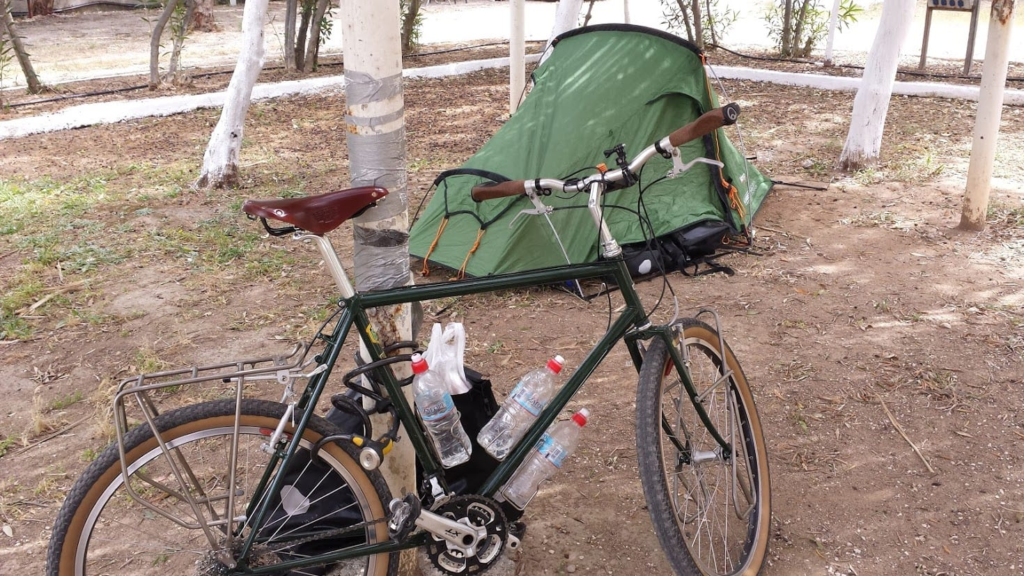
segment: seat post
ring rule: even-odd
[[[320,235],[304,233],[296,233],[295,238],[299,240],[310,240],[315,243],[326,265],[340,292],[342,298],[347,299],[355,295],[355,291],[330,241],[325,237]]]

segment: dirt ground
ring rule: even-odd
[[[685,313],[714,306],[755,392],[769,446],[773,495],[773,529],[767,575],[1003,575],[1024,571],[1024,386],[1024,167],[1024,110],[1004,108],[988,228],[977,234],[957,231],[971,143],[975,104],[926,98],[893,98],[879,167],[847,175],[832,170],[846,134],[853,95],[745,82],[728,82],[728,93],[744,107],[739,138],[760,169],[780,182],[809,184],[822,190],[778,184],[757,216],[755,251],[724,258],[737,275],[668,276]],[[327,94],[258,103],[251,108],[242,153],[243,186],[234,190],[192,191],[205,146],[219,113],[211,111],[0,141],[0,284],[2,291],[0,466],[0,574],[40,573],[51,526],[64,494],[109,437],[109,385],[136,372],[281,351],[291,340],[308,338],[328,312],[332,288],[311,247],[265,236],[237,210],[244,198],[310,194],[341,188],[347,183],[343,96]],[[618,347],[569,406],[590,408],[593,417],[569,466],[540,493],[525,515],[529,529],[518,559],[520,574],[664,574],[669,572],[651,527],[638,479],[633,422],[636,377],[624,348]],[[520,375],[560,352],[571,370],[605,329],[610,305],[539,288],[439,303],[427,308],[427,321],[464,321],[469,339],[466,363],[490,377],[502,397]],[[506,118],[507,70],[500,70],[405,84],[411,206],[414,211],[439,171],[456,166],[481,146]],[[350,229],[331,234],[345,261],[351,249]],[[661,282],[639,285],[649,306],[659,299]],[[0,112],[0,120],[32,113],[24,107]],[[195,398],[185,391],[166,401],[181,404]],[[665,320],[672,308],[663,303],[656,316]]]

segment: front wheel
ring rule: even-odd
[[[56,520],[48,551],[47,576],[110,574],[156,575],[177,574],[231,574],[223,559],[236,556],[237,545],[227,550],[226,518],[229,514],[236,519],[234,542],[253,532],[244,517],[271,457],[262,449],[286,412],[283,404],[257,400],[243,400],[239,425],[234,512],[227,511],[230,454],[235,420],[234,400],[206,402],[165,413],[154,421],[175,463],[172,468],[148,425],[139,426],[125,436],[125,453],[130,485],[141,503],[127,494],[116,444],[110,446],[86,470],[71,489]],[[319,452],[322,462],[311,461],[308,450],[322,437],[340,432],[323,418],[313,416],[302,437],[300,446],[287,469],[278,470],[286,479],[279,495],[271,496],[271,508],[257,535],[257,544],[244,563],[253,568],[361,544],[382,542],[388,539],[384,505],[391,495],[379,472],[364,472],[349,447],[329,442]],[[391,576],[397,571],[397,553],[355,559],[344,564],[343,573],[371,576]],[[196,510],[184,496],[187,491],[198,505]],[[206,521],[206,531],[196,519],[200,514]],[[299,570],[291,574],[321,573]]]
[[[640,374],[637,402],[637,446],[642,484],[657,536],[676,574],[688,576],[732,575],[753,576],[759,573],[767,553],[770,521],[770,488],[766,446],[753,397],[743,373],[731,350],[725,346],[724,359],[718,334],[709,326],[692,318],[681,322],[679,339],[675,341],[687,374],[678,373],[664,338],[654,338],[644,359]],[[699,416],[694,402],[703,407],[710,423],[728,448],[724,449]],[[692,400],[684,380],[688,374],[696,400]]]

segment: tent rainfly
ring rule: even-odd
[[[670,34],[643,27],[619,24],[578,28],[557,37],[550,56],[532,75],[534,86],[519,108],[482,148],[457,169],[444,172],[435,180],[436,192],[410,231],[410,254],[472,276],[521,271],[566,264],[593,261],[598,257],[598,233],[586,208],[586,195],[552,194],[541,199],[554,209],[549,218],[565,249],[564,255],[549,223],[542,216],[517,217],[521,210],[534,208],[525,196],[475,203],[470,197],[470,187],[492,180],[572,177],[592,173],[601,162],[615,168],[615,158],[606,158],[604,152],[622,143],[629,157],[719,104],[705,72],[703,55],[693,44]],[[643,168],[639,185],[605,194],[605,216],[611,231],[621,244],[644,244],[648,239],[714,225],[734,235],[748,234],[751,220],[773,185],[734,148],[721,129],[703,139],[685,144],[681,150],[684,162],[701,155],[724,162],[724,169],[700,164],[675,179],[660,179],[671,168],[671,161],[656,156]]]

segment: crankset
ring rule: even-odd
[[[432,532],[432,540],[426,547],[427,554],[432,563],[444,574],[458,575],[465,574],[479,574],[491,566],[500,556],[510,536],[506,518],[498,503],[488,498],[477,496],[455,496],[434,510],[433,513],[474,529],[478,536],[473,544],[466,546],[466,542],[454,542],[450,539]],[[518,544],[518,538],[512,538],[513,547]]]

